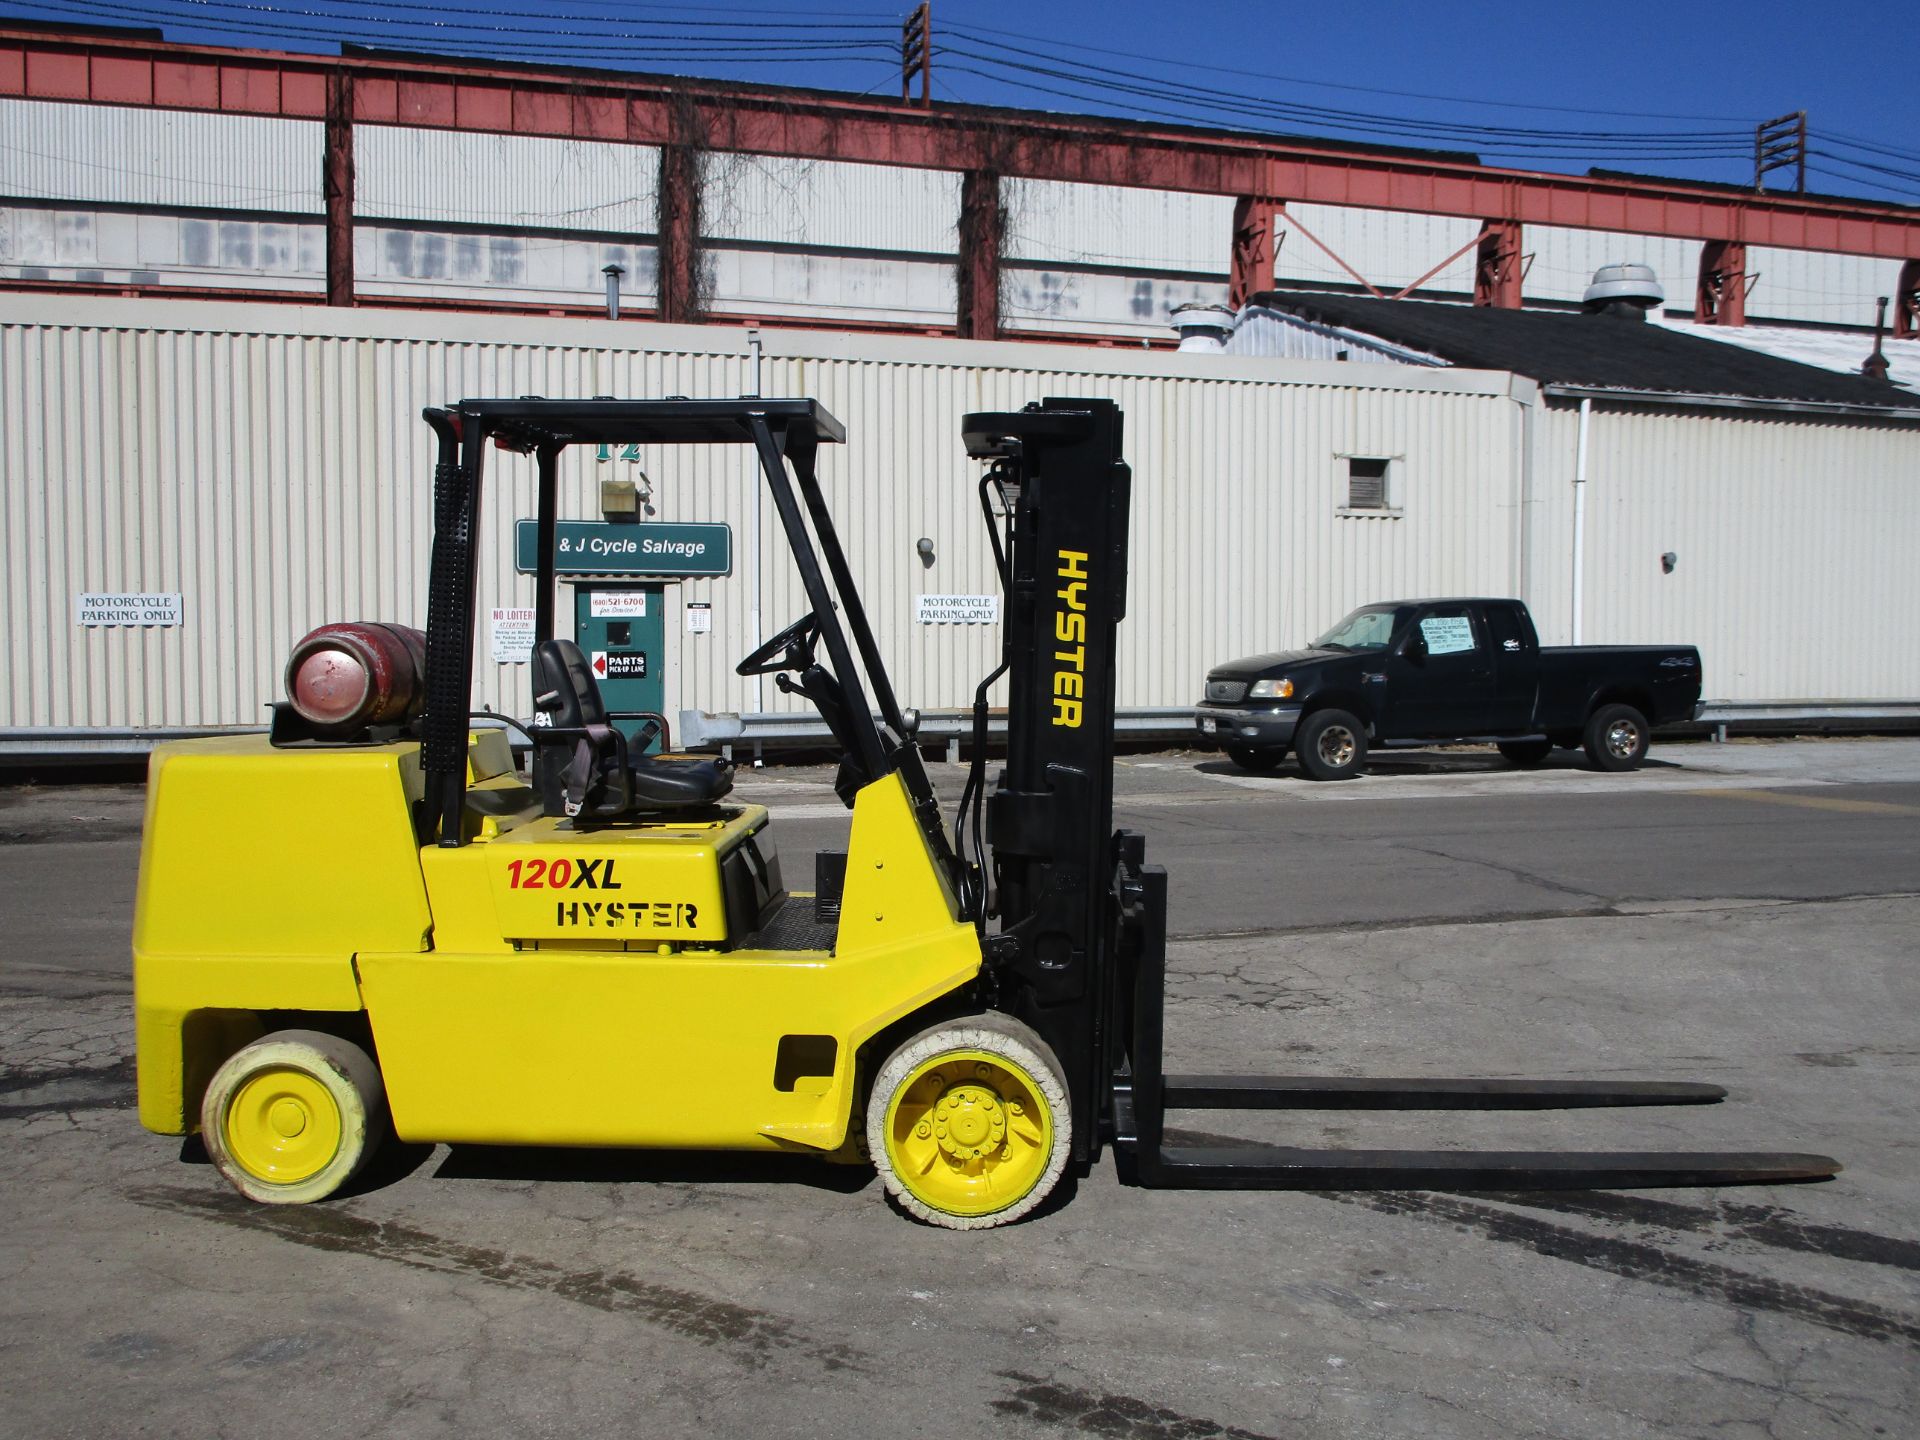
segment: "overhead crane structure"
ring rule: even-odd
[[[1528,224],[1705,241],[1696,293],[1712,301],[1702,321],[1744,323],[1738,287],[1747,246],[1805,249],[1905,261],[1895,333],[1914,328],[1906,276],[1920,267],[1920,208],[1859,199],[1761,192],[1676,180],[1499,169],[1459,155],[959,104],[917,104],[797,88],[379,53],[324,56],[175,44],[145,36],[0,28],[0,97],[312,120],[323,123],[329,305],[352,305],[353,133],[361,125],[401,126],[662,147],[659,320],[697,321],[697,236],[684,218],[698,215],[699,166],[676,162],[701,150],[957,171],[963,174],[956,335],[981,339],[999,335],[1000,181],[1021,178],[1234,197],[1230,289],[1236,300],[1272,286],[1276,223],[1291,203],[1343,206],[1478,219],[1475,303],[1503,307],[1520,305],[1520,255]]]

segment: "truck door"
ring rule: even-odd
[[[1441,738],[1487,732],[1486,714],[1494,698],[1494,671],[1491,647],[1482,621],[1472,606],[1462,604],[1425,607],[1420,609],[1386,660],[1386,715],[1377,723],[1382,738]]]
[[[1513,733],[1525,731],[1533,725],[1539,666],[1537,640],[1530,622],[1516,604],[1488,604],[1483,611],[1491,645],[1494,680],[1492,702],[1488,712],[1488,729],[1493,733]]]

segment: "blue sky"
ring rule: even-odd
[[[1912,4],[1862,3],[1819,7],[1764,0],[1733,6],[1679,0],[1663,5],[1397,1],[1331,6],[1143,3],[1139,0],[934,0],[935,98],[1474,151],[1489,163],[1580,173],[1590,165],[1737,183],[1751,181],[1753,124],[1793,110],[1807,110],[1814,155],[1808,189],[1920,203],[1920,89],[1900,77],[1910,63]],[[738,5],[575,0],[557,16],[540,0],[427,0],[374,4],[350,0],[0,0],[0,15],[162,27],[170,39],[329,52],[341,37],[378,45],[898,94],[898,24],[910,6],[858,0],[745,0]]]

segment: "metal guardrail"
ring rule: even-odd
[[[827,726],[817,716],[795,712],[718,713],[684,709],[679,712],[678,743],[684,749],[718,749],[731,759],[738,750],[750,751],[757,763],[769,749],[825,748],[835,743]],[[1193,707],[1142,707],[1123,710],[1116,715],[1115,733],[1137,739],[1183,739],[1193,734]],[[961,744],[970,740],[974,730],[971,710],[923,711],[916,736],[922,745],[942,744],[950,761],[958,761]],[[997,709],[988,712],[988,742],[1004,743],[1007,727],[1005,710]]]
[[[118,763],[141,759],[163,740],[265,733],[261,726],[208,726],[200,727],[0,727],[0,765]],[[1760,733],[1803,727],[1920,730],[1920,700],[1912,701],[1706,702],[1692,723],[1668,727],[1669,732],[1705,731],[1722,740],[1731,728]],[[834,743],[827,727],[816,715],[790,712],[713,713],[683,708],[674,737],[676,748],[750,753],[757,762],[769,751],[829,748]],[[1165,707],[1131,707],[1116,714],[1115,732],[1129,740],[1183,742],[1194,738],[1192,705]],[[924,711],[918,734],[923,745],[941,744],[952,761],[972,735],[972,712],[965,710]],[[1006,712],[989,712],[988,732],[990,743],[1005,743]]]

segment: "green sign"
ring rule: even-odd
[[[556,522],[554,568],[557,574],[680,577],[726,576],[731,570],[731,530],[724,523],[630,523],[564,521]],[[534,519],[519,519],[516,524],[516,567],[523,574],[537,571],[538,525]]]

